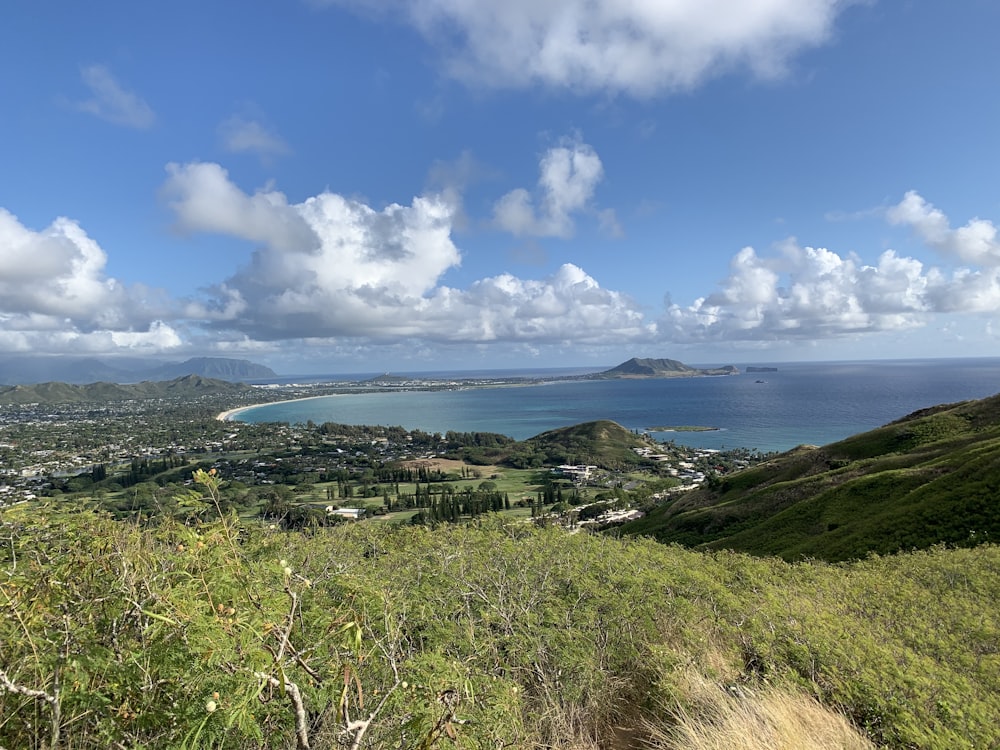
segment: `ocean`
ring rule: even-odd
[[[802,444],[823,445],[885,424],[920,409],[939,404],[986,397],[1000,392],[1000,358],[983,358],[775,364],[778,371],[727,376],[672,379],[543,382],[537,385],[474,388],[437,391],[394,391],[334,396],[264,405],[239,412],[233,419],[244,422],[337,423],[399,426],[431,432],[462,431],[496,432],[521,440],[551,429],[599,419],[610,419],[629,429],[643,431],[661,427],[694,426],[715,428],[709,431],[653,432],[655,439],[696,447],[723,449],[741,448],[780,452]],[[435,373],[436,377],[471,377],[468,373]]]

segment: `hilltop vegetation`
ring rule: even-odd
[[[627,533],[650,535],[659,540],[708,549],[731,549],[792,559],[811,556],[834,561],[928,547],[940,543],[966,545],[1000,538],[1000,396],[923,410],[878,429],[819,448],[803,446],[750,469],[718,479],[655,509],[649,516],[622,528]]]
[[[523,441],[492,433],[463,433],[449,432],[445,434],[445,447],[455,455],[472,464],[500,464],[516,468],[534,468],[558,466],[564,464],[588,464],[612,470],[635,465],[641,462],[634,448],[650,447],[651,443],[648,438],[633,433],[615,422],[608,420],[597,420],[548,431]]]
[[[648,439],[633,433],[615,422],[608,420],[599,420],[548,431],[522,442],[518,449],[521,455],[531,455],[536,465],[555,466],[562,464],[590,464],[609,469],[638,464],[639,459],[634,449],[651,445]]]

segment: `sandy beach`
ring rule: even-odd
[[[253,404],[224,411],[218,414],[216,419],[220,421],[232,421],[236,415],[250,409],[276,404],[310,400],[321,398],[328,398],[333,395],[342,395],[340,394],[327,394],[329,395],[305,397]]]

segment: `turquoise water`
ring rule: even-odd
[[[693,425],[719,428],[710,432],[655,433],[656,438],[698,447],[786,450],[801,444],[825,444],[887,423],[919,409],[938,404],[985,397],[1000,392],[1000,358],[980,359],[778,364],[779,371],[706,378],[650,380],[563,381],[527,386],[424,392],[417,391],[343,395],[266,405],[241,412],[235,419],[247,422],[332,423],[394,425],[431,432],[460,431],[489,431],[524,439],[555,428],[598,419],[611,419],[634,431],[661,426]]]

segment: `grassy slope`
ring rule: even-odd
[[[650,535],[662,541],[711,548],[727,548],[794,559],[804,556],[840,560],[930,546],[942,542],[957,544],[1000,537],[1000,508],[996,499],[1000,484],[1000,396],[924,410],[873,431],[819,448],[800,448],[716,484],[691,493],[624,528],[625,533]]]

